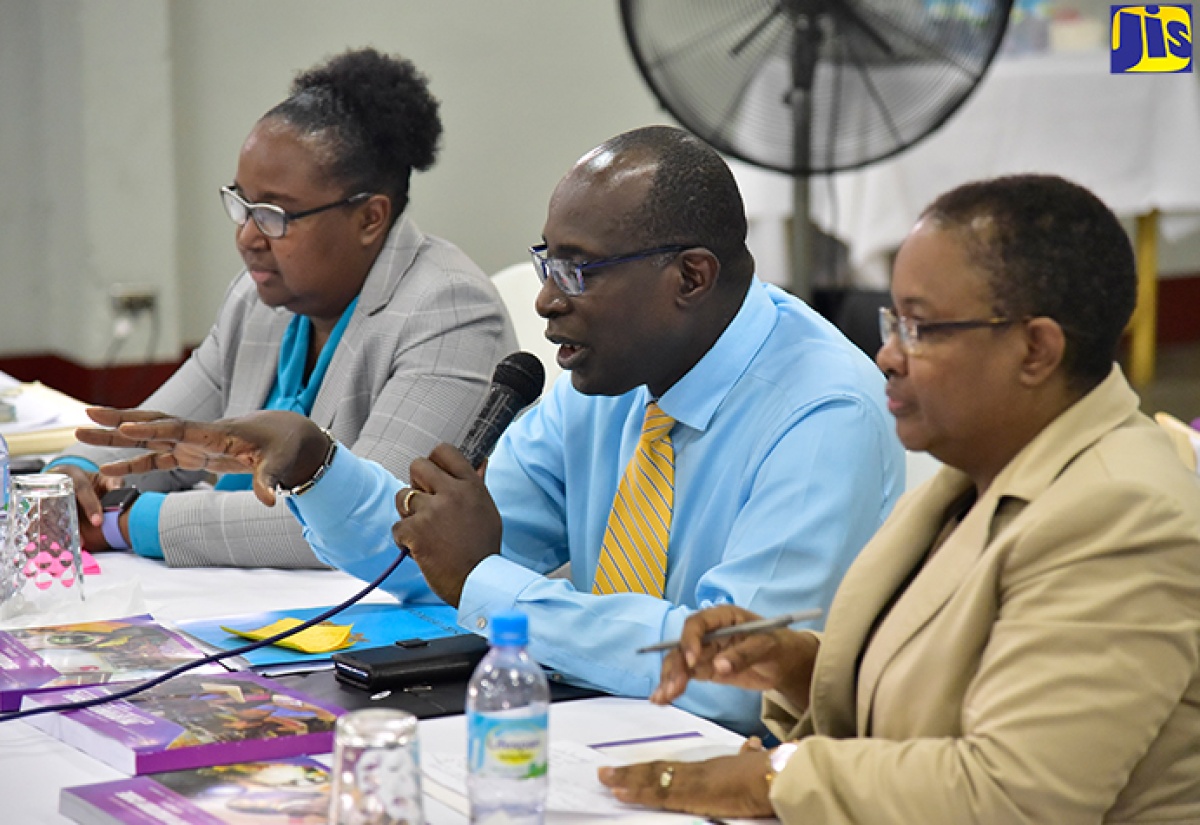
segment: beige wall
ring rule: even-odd
[[[258,116],[284,96],[293,73],[346,48],[367,45],[408,56],[425,71],[442,102],[446,133],[438,166],[414,179],[412,213],[424,230],[455,241],[489,272],[521,259],[540,233],[547,198],[556,180],[583,151],[623,129],[672,119],[658,108],[631,60],[614,0],[0,0],[0,354],[55,352],[92,365],[104,361],[113,325],[107,298],[113,284],[145,284],[159,290],[159,337],[142,321],[121,353],[121,360],[168,359],[204,336],[238,264],[231,228],[215,191],[232,177],[239,145]],[[1200,271],[1200,237],[1163,250],[1163,270]],[[1099,16],[1107,4],[1077,0]]]
[[[238,264],[231,225],[221,210],[216,188],[232,179],[239,145],[259,115],[283,98],[294,73],[346,48],[367,45],[409,57],[429,76],[432,91],[441,99],[445,133],[439,164],[414,178],[411,212],[425,231],[453,239],[489,272],[521,259],[540,235],[546,200],[556,180],[581,153],[612,134],[647,123],[666,122],[628,56],[616,3],[588,0],[107,0],[0,0],[0,179],[0,354],[53,351],[90,364],[102,362],[112,326],[106,295],[113,283],[149,284],[160,290],[163,322],[155,354],[164,359],[205,335]],[[143,358],[151,341],[140,323],[121,358]]]
[[[176,144],[180,160],[180,265],[185,303],[197,310],[189,312],[184,329],[192,340],[205,332],[223,288],[238,266],[229,221],[219,210],[215,189],[232,178],[238,147],[258,115],[282,98],[294,72],[349,46],[370,45],[407,56],[428,75],[433,92],[441,99],[445,133],[438,165],[414,178],[411,210],[423,230],[454,240],[489,273],[521,259],[540,235],[546,200],[556,180],[579,155],[611,134],[662,118],[627,56],[615,3],[552,0],[373,0],[369,2],[198,0],[172,3],[172,45],[179,116]]]
[[[0,0],[0,242],[0,353],[58,351],[95,361],[108,345],[110,326],[104,299],[111,282],[155,282],[167,306],[174,302],[176,192],[171,142],[172,118],[166,55],[166,2],[119,0],[110,6],[68,0],[40,3],[29,0]],[[177,340],[177,322],[172,312],[162,315],[163,336]],[[154,43],[156,48],[137,48],[138,43]]]

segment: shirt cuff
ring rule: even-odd
[[[339,442],[340,448],[336,450],[332,461],[317,482],[300,496],[284,495],[279,496],[298,519],[305,525],[324,523],[340,511],[344,515],[346,506],[353,500],[354,494],[349,490],[352,485],[357,493],[359,484],[358,478],[363,468],[354,466],[361,461]]]
[[[499,555],[492,555],[480,562],[468,576],[464,584],[459,604],[458,621],[460,626],[475,633],[486,633],[492,614],[516,608],[518,595],[534,582],[543,578],[540,574]]]
[[[140,495],[129,510],[128,519],[128,528],[131,547],[140,556],[155,559],[164,559],[159,533],[159,524],[160,512],[166,497],[164,493],[146,492]]]
[[[60,456],[53,459],[44,466],[43,471],[48,471],[57,466],[64,466],[68,465],[78,467],[90,473],[97,473],[99,469],[98,465],[87,459],[75,456]]]
[[[379,464],[359,457],[340,443],[329,468],[314,486],[299,496],[284,496],[284,502],[306,531],[311,531],[310,543],[321,560],[339,567],[370,557],[391,545],[391,527],[398,518],[393,499],[403,484]],[[346,536],[349,532],[362,540],[354,542],[337,541],[336,559],[326,558],[322,551],[330,551],[328,538]]]

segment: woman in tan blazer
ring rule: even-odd
[[[671,701],[694,677],[765,690],[764,719],[784,744],[768,752],[754,741],[738,755],[699,764],[656,762],[600,772],[620,800],[714,816],[776,816],[788,823],[1200,823],[1200,481],[1183,467],[1162,431],[1138,411],[1138,399],[1112,360],[1134,303],[1136,281],[1131,247],[1116,217],[1086,190],[1057,178],[1025,176],[966,185],[941,197],[926,211],[897,254],[892,287],[895,309],[882,312],[879,364],[887,376],[889,405],[906,448],[927,451],[948,466],[904,499],[845,576],[823,633],[780,631],[705,645],[703,633],[755,617],[733,606],[713,608],[689,619],[680,649],[666,656],[656,701]]]

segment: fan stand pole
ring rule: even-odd
[[[791,270],[788,291],[807,302],[812,301],[815,254],[814,244],[815,238],[811,221],[807,170],[811,168],[810,150],[811,146],[812,92],[821,34],[814,10],[799,9],[794,18],[795,33],[792,52],[792,85],[790,100],[793,118],[793,167],[796,171],[793,188],[793,206],[791,228]]]
[[[808,178],[798,174],[793,180],[793,203],[791,227],[791,270],[789,282],[789,292],[811,304],[813,288],[813,273],[815,258],[814,241],[815,237],[809,217],[810,211]]]

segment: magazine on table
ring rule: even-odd
[[[332,748],[334,723],[345,710],[251,672],[212,674],[185,674],[128,698],[83,709],[29,717],[23,721],[129,775],[329,752]],[[79,701],[107,695],[116,688],[97,686],[61,690],[25,697],[21,709]]]
[[[330,787],[329,773],[326,766],[308,757],[238,763],[167,772],[107,782],[64,788],[59,794],[59,812],[80,825],[259,825],[272,822],[289,825],[321,825],[327,821]]]
[[[0,631],[0,711],[16,711],[25,695],[78,686],[140,681],[157,676],[204,655],[201,649],[179,633],[161,626],[149,614],[123,618]],[[197,672],[225,672],[217,664],[203,666]]]

